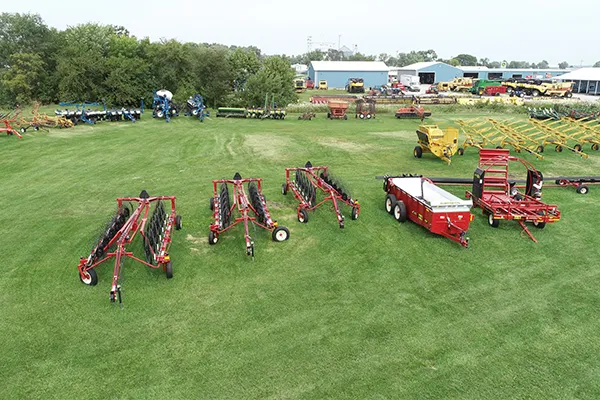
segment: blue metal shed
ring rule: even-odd
[[[421,84],[433,84],[433,83],[450,81],[455,78],[463,76],[463,70],[442,62],[420,62],[418,63],[412,64],[398,69],[398,76],[407,75],[419,76]]]
[[[389,69],[385,63],[372,61],[312,61],[309,66],[308,71],[308,75],[317,85],[320,80],[326,80],[329,88],[344,88],[350,78],[363,78],[364,82],[366,88],[384,85],[388,83],[388,79]]]

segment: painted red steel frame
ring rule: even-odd
[[[357,209],[357,215],[360,215],[360,204],[355,200],[350,199],[344,200],[341,195],[321,178],[319,171],[327,174],[328,166],[316,166],[318,167],[302,168],[286,168],[286,182],[287,188],[291,189],[294,194],[294,196],[300,203],[297,210],[299,216],[300,214],[300,210],[312,211],[314,210],[326,202],[330,200],[332,201],[340,226],[343,226],[344,218],[339,208],[338,201],[340,201],[352,207]],[[305,172],[312,185],[325,193],[326,197],[320,202],[314,206],[311,206],[302,196],[294,181],[290,179],[290,172],[294,172],[299,170]]]
[[[488,213],[493,214],[494,219],[507,220],[516,220],[531,240],[538,243],[525,224],[525,222],[540,223],[552,223],[560,220],[561,213],[558,209],[558,205],[550,205],[526,194],[522,195],[522,199],[518,201],[512,199],[508,194],[504,195],[494,194],[490,195],[487,201],[482,199],[485,193],[485,190],[480,199],[475,198],[471,192],[467,191],[465,196],[474,200],[474,206],[479,206],[484,214]],[[531,163],[523,159],[509,155],[505,157],[497,157],[497,161],[505,158],[509,161],[516,161],[521,163],[528,169],[537,171]],[[478,166],[485,170],[492,167],[493,159]]]
[[[16,110],[16,111],[12,116],[12,117],[9,115],[1,119],[0,122],[4,123],[5,127],[0,127],[0,132],[4,132],[8,134],[6,135],[15,134],[18,138],[22,138],[22,136],[17,130],[13,128],[11,124],[16,122],[21,118],[21,114],[22,114],[21,110],[18,106]]]
[[[392,178],[387,178],[386,183],[386,192],[395,196],[397,201],[403,201],[406,207],[408,218],[415,223],[424,227],[431,232],[445,237],[459,244],[464,247],[468,247],[469,240],[466,236],[470,223],[473,219],[473,215],[468,211],[436,213],[433,209],[392,183]],[[427,181],[434,184],[431,180],[421,177],[422,180]]]
[[[168,252],[171,242],[171,235],[176,219],[175,202],[176,198],[172,196],[158,196],[145,199],[136,197],[117,198],[119,210],[125,202],[137,202],[138,206],[129,217],[123,226],[105,247],[106,250],[116,243],[115,251],[107,253],[101,260],[89,265],[92,255],[87,258],[81,258],[78,267],[82,279],[85,278],[85,272],[96,267],[111,258],[115,257],[115,262],[111,290],[111,300],[114,300],[118,289],[118,283],[122,266],[122,258],[128,257],[149,267],[156,269],[160,267],[164,267],[171,260]],[[126,250],[125,246],[133,241],[139,231],[146,242],[148,240],[144,232],[145,226],[147,221],[151,203],[159,200],[171,202],[171,214],[169,214],[163,239],[158,254],[150,247],[157,265],[151,264],[134,256],[133,252]]]
[[[247,250],[251,248],[253,243],[249,233],[249,224],[250,222],[268,231],[272,231],[278,226],[277,222],[272,220],[269,210],[263,196],[262,200],[266,218],[265,225],[256,219],[258,218],[248,215],[251,210],[255,215],[259,215],[253,207],[246,194],[243,186],[245,183],[256,182],[258,191],[262,195],[262,178],[245,178],[238,180],[229,180],[225,179],[217,180],[213,180],[214,200],[213,218],[215,222],[210,225],[210,230],[218,236],[240,223],[244,223],[244,232]],[[220,229],[219,208],[220,207],[218,185],[222,183],[227,183],[232,185],[234,190],[233,201],[229,212],[232,213],[236,207],[241,216],[236,218],[230,225],[223,229]]]

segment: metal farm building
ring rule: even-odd
[[[574,82],[573,91],[575,93],[595,95],[600,95],[600,68],[583,68],[564,74],[556,79],[567,82]]]
[[[463,76],[463,70],[442,62],[420,62],[402,67],[397,68],[397,76],[408,75],[419,76],[421,84],[431,84],[439,82],[451,81],[454,78]]]
[[[312,61],[309,66],[308,71],[308,75],[317,85],[320,80],[326,80],[329,88],[344,88],[350,78],[363,78],[364,82],[365,88],[380,86],[388,83],[388,78],[389,68],[384,62],[368,61]]]
[[[464,77],[493,80],[503,80],[511,78],[536,79],[551,79],[569,72],[569,70],[559,69],[527,69],[493,68],[478,66],[462,66],[457,68],[462,70],[464,74]]]

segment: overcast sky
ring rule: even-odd
[[[360,52],[368,54],[407,52],[411,50],[434,49],[440,57],[447,58],[462,53],[498,60],[521,60],[538,62],[545,59],[553,66],[565,60],[574,65],[592,64],[600,60],[600,47],[598,43],[598,25],[600,21],[600,0],[496,0],[440,0],[418,1],[386,0],[307,1],[295,2],[280,0],[229,0],[225,2],[189,0],[146,0],[142,1],[120,0],[77,1],[73,0],[0,0],[0,12],[30,12],[40,14],[48,25],[61,29],[80,23],[93,22],[125,26],[131,33],[140,38],[147,36],[154,41],[163,38],[175,38],[181,41],[205,42],[244,46],[255,45],[268,54],[299,54],[307,51],[307,36],[312,36],[313,42],[332,42],[337,49],[338,35],[341,35],[341,44],[352,48],[356,44]]]

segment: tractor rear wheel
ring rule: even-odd
[[[397,201],[394,207],[393,214],[395,219],[399,222],[405,222],[407,219],[407,212],[405,204],[401,201]]]
[[[80,273],[80,278],[81,282],[85,284],[90,286],[94,286],[97,285],[98,281],[98,277],[96,272],[93,268],[83,272],[83,277]]]
[[[394,213],[393,212],[393,209],[396,202],[396,199],[394,195],[393,194],[389,194],[386,196],[385,203],[385,210],[390,214]]]
[[[423,151],[421,147],[420,146],[416,146],[414,149],[413,154],[415,158],[421,158],[422,156]]]

